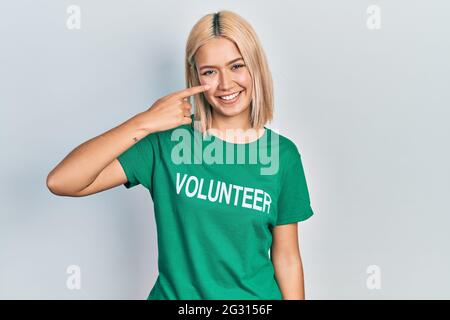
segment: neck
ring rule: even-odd
[[[252,131],[250,113],[250,108],[240,114],[233,117],[229,117],[219,114],[212,109],[212,122],[211,133],[218,136],[223,140],[235,143],[248,143],[258,139],[264,134],[264,128],[253,128],[255,132],[251,132]],[[250,132],[245,131],[250,130]]]
[[[247,130],[251,128],[250,113],[248,108],[246,111],[239,114],[233,117],[229,117],[219,114],[212,109],[212,128],[217,131],[223,132],[223,133],[227,130],[236,130],[240,129],[243,130]]]

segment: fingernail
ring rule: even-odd
[[[210,85],[205,85],[204,88],[206,89],[210,89]]]

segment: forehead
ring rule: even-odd
[[[200,66],[205,64],[208,65],[221,65],[238,57],[242,57],[238,48],[234,42],[222,37],[218,37],[210,40],[199,48],[195,55],[196,64]]]

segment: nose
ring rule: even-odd
[[[232,74],[231,74],[226,70],[220,72],[218,82],[218,89],[221,91],[226,91],[230,90],[233,86],[233,79]]]

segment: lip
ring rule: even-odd
[[[240,93],[232,100],[224,100],[220,98],[220,96],[217,96],[217,99],[221,102],[219,103],[228,105],[236,103],[240,98],[241,94],[244,90],[240,90],[242,91],[236,91]],[[227,95],[223,95],[221,96],[226,96]],[[231,94],[237,93],[235,92]]]
[[[240,92],[244,90],[239,90],[234,92],[228,93],[226,93],[221,95],[217,95],[216,97],[227,96],[234,94],[238,92]]]

